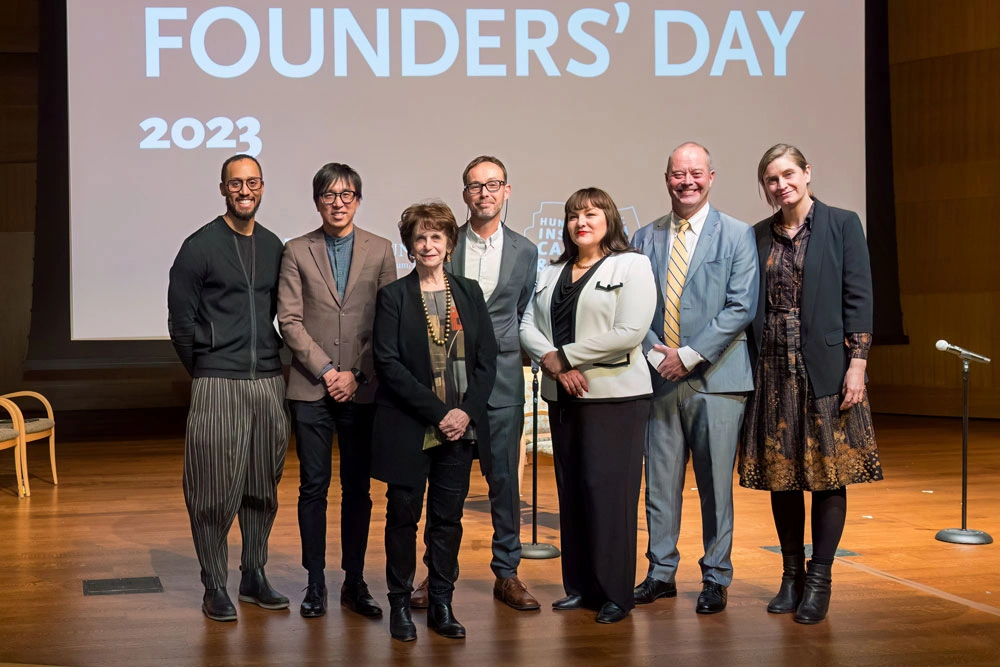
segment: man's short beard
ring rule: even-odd
[[[226,203],[227,209],[227,213],[232,217],[243,222],[248,222],[254,219],[261,203],[259,199],[253,208],[249,213],[245,214],[234,208],[233,203],[227,198]]]

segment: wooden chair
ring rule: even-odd
[[[20,391],[6,394],[0,397],[11,401],[16,398],[32,398],[41,403],[45,410],[46,417],[28,420],[24,420],[24,436],[25,444],[44,439],[49,439],[49,453],[53,484],[58,484],[55,451],[55,423],[53,411],[50,403],[45,397],[35,391]],[[26,489],[28,484],[27,459],[27,451],[26,446],[22,458],[22,474]]]
[[[26,451],[24,422],[19,409],[15,403],[4,398],[0,398],[0,409],[10,414],[9,427],[6,420],[0,422],[0,450],[14,448],[15,470],[15,475],[17,486],[17,493],[18,497],[31,495],[26,477],[22,477],[23,463]]]

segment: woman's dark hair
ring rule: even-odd
[[[411,257],[413,250],[412,243],[414,234],[419,226],[423,225],[426,229],[445,232],[448,243],[448,253],[452,251],[457,244],[458,236],[458,226],[454,214],[447,204],[439,200],[435,200],[412,205],[403,210],[398,226],[402,243]]]
[[[604,213],[607,223],[607,231],[601,242],[601,248],[605,255],[610,255],[636,251],[630,246],[624,230],[624,225],[617,206],[609,194],[598,188],[591,187],[579,190],[572,194],[565,203],[563,237],[564,248],[562,254],[551,263],[556,264],[564,262],[575,261],[579,254],[577,246],[573,241],[568,226],[568,222],[570,215],[591,207],[598,208]]]

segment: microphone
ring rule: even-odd
[[[950,344],[945,340],[941,339],[936,342],[935,346],[937,350],[949,352],[958,356],[964,360],[977,362],[987,364],[991,363],[991,358],[974,353],[958,346]]]
[[[533,374],[537,374],[539,372],[540,368],[539,364],[537,362],[533,361],[532,360],[531,366],[531,370]]]

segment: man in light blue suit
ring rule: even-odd
[[[759,273],[752,227],[711,207],[707,199],[715,176],[707,149],[691,141],[676,148],[668,160],[665,177],[673,211],[637,231],[631,243],[650,259],[657,277],[658,309],[642,347],[649,361],[654,390],[645,451],[647,525],[649,533],[647,578],[634,589],[635,603],[644,605],[662,597],[676,597],[675,577],[680,555],[677,549],[687,456],[692,460],[701,503],[704,556],[700,559],[703,587],[696,606],[697,613],[710,614],[724,611],[732,575],[731,557],[733,525],[732,483],[738,436],[746,395],[753,387],[745,330],[752,321],[757,307]]]

